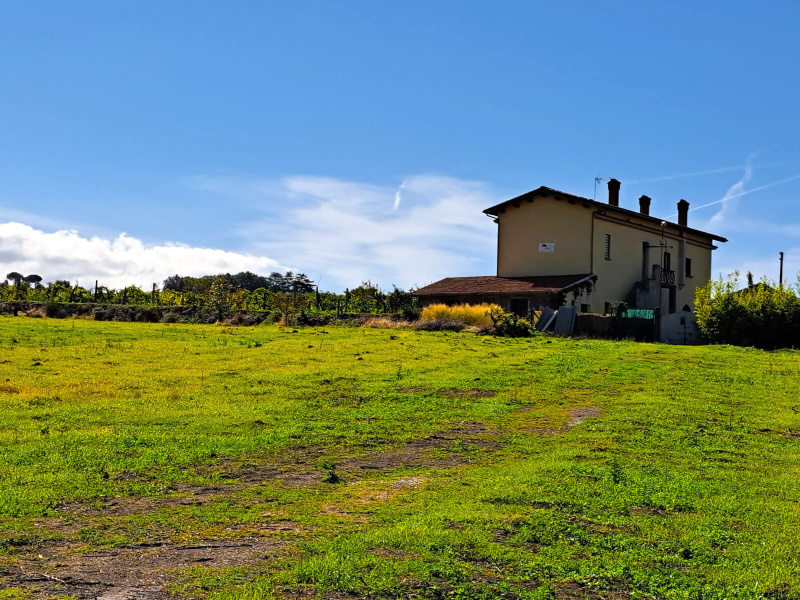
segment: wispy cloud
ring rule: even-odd
[[[250,241],[254,250],[294,265],[312,275],[322,274],[331,287],[351,287],[369,278],[387,287],[393,284],[404,287],[424,284],[448,275],[493,273],[496,227],[481,211],[496,201],[485,184],[435,175],[419,175],[406,178],[399,189],[321,177],[297,176],[277,180],[215,181],[211,186],[219,193],[229,196],[262,189],[261,204],[265,207],[280,205],[279,218],[272,209],[266,208],[264,219],[241,225],[239,234]]]
[[[666,175],[649,178],[638,179],[626,181],[626,185],[659,182],[701,176],[741,170],[743,168],[741,165],[737,165],[697,171],[677,174]]]
[[[62,230],[46,232],[24,224],[9,222],[0,224],[0,262],[8,268],[26,274],[37,273],[49,282],[58,279],[77,280],[84,285],[92,285],[96,279],[108,287],[121,287],[133,284],[147,287],[155,283],[161,283],[167,276],[177,273],[194,276],[246,270],[265,272],[284,269],[279,262],[263,256],[171,243],[148,245],[123,233],[112,239],[97,237],[84,237],[74,230]]]
[[[722,198],[715,203],[722,204],[721,208],[716,214],[711,217],[710,224],[720,226],[728,214],[735,210],[735,206],[729,201],[747,194],[745,187],[751,180],[753,172],[752,165],[750,156],[747,161],[742,175],[738,181],[728,188]]]
[[[393,207],[395,211],[399,209],[402,199],[402,191],[406,183],[407,182],[403,181],[395,193],[394,202]]]
[[[698,210],[719,204],[727,202],[730,200],[748,195],[760,191],[789,183],[800,179],[800,173],[792,176],[757,187],[744,190],[733,193],[732,194],[730,188],[728,191],[721,199],[689,209],[692,211]],[[738,185],[738,183],[731,187]]]

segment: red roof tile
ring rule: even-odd
[[[492,276],[452,277],[443,279],[415,291],[413,295],[422,296],[459,295],[480,295],[534,293],[555,293],[569,289],[587,278],[597,276],[589,274],[579,274],[575,275],[563,275],[532,277],[500,277]]]

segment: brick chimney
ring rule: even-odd
[[[621,182],[613,178],[607,182],[608,188],[608,201],[609,205],[614,206],[619,206],[619,193]]]
[[[643,194],[639,199],[639,203],[640,213],[644,215],[650,215],[650,208],[651,198]]]
[[[685,199],[681,199],[677,204],[678,216],[678,224],[682,226],[687,226],[688,214],[689,207],[690,205]]]

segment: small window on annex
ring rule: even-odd
[[[605,239],[604,254],[605,260],[611,260],[611,234],[605,234]]]

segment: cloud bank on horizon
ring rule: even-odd
[[[64,279],[92,286],[97,279],[103,285],[118,288],[133,284],[148,287],[175,273],[194,276],[250,270],[262,274],[294,268],[321,282],[321,289],[341,290],[369,279],[385,287],[422,285],[451,274],[491,274],[494,270],[495,225],[480,212],[495,201],[485,184],[438,176],[407,177],[399,187],[379,186],[324,177],[296,176],[276,180],[201,177],[190,180],[194,189],[210,192],[224,200],[246,198],[253,206],[271,206],[257,219],[238,226],[236,233],[247,252],[240,252],[168,242],[149,245],[123,232],[113,238],[83,236],[74,229],[48,231],[17,222],[0,223],[0,261],[8,271],[40,274],[45,282]]]
[[[116,288],[138,285],[146,288],[156,283],[160,285],[167,276],[177,273],[194,276],[247,270],[264,272],[284,269],[280,263],[269,258],[217,249],[193,247],[174,243],[147,245],[137,239],[122,233],[113,239],[82,237],[76,230],[62,230],[46,232],[21,223],[10,222],[0,224],[0,262],[11,271],[41,275],[46,283],[63,279],[89,286],[98,280],[101,285]]]

